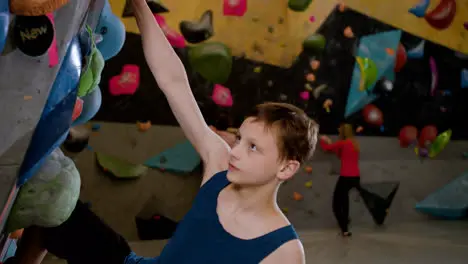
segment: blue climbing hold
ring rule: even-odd
[[[407,52],[407,57],[411,59],[419,59],[424,57],[425,40],[422,40],[417,46],[411,49]]]
[[[0,0],[0,53],[2,52],[7,40],[9,27],[10,19],[9,5],[9,1],[7,0]]]
[[[468,88],[468,69],[462,69],[461,74],[461,88]]]
[[[426,12],[427,8],[428,9],[430,2],[430,0],[421,0],[420,3],[410,9],[409,8],[409,12],[416,16],[417,17],[421,18],[425,16]]]
[[[419,211],[434,216],[447,219],[460,219],[467,216],[468,208],[468,173],[464,173],[464,174],[455,179],[440,189],[426,197],[423,201],[419,202],[415,208]]]
[[[178,144],[171,148],[164,151],[156,156],[149,159],[144,163],[144,165],[152,168],[156,168],[169,171],[187,173],[192,171],[201,163],[201,159],[199,155],[195,149],[187,139],[186,141]]]
[[[374,83],[368,84],[367,92],[360,90],[360,84],[362,75],[358,61],[356,61],[352,75],[352,79],[345,110],[345,116],[346,118],[362,109],[366,105],[371,103],[379,97],[376,94],[371,92],[375,86],[375,83],[383,77],[391,81],[395,81],[395,76],[393,70],[395,66],[396,59],[394,55],[390,55],[381,47],[397,50],[400,40],[402,32],[399,30],[390,31],[362,37],[355,56],[363,58],[368,58],[374,62],[378,71]]]

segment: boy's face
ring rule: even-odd
[[[237,140],[231,151],[229,165],[228,178],[232,183],[242,185],[263,185],[275,181],[285,180],[293,176],[300,164],[296,161],[281,161],[279,158],[280,154],[278,148],[277,139],[274,129],[265,129],[264,122],[257,122],[252,118],[247,118],[243,123],[239,129]]]

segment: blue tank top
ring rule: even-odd
[[[247,240],[238,238],[232,235],[225,230],[219,220],[216,209],[218,196],[221,191],[230,184],[226,175],[228,171],[223,171],[216,174],[207,182],[202,186],[194,201],[193,205],[191,209],[179,224],[175,233],[163,250],[160,256],[154,259],[154,263],[161,264],[189,264],[217,264],[221,263],[226,264],[236,264],[240,263],[247,264],[257,264],[286,242],[299,238],[291,225],[286,226],[254,239]]]

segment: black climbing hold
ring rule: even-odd
[[[149,7],[153,14],[154,14],[166,13],[170,11],[162,4],[160,0],[147,0],[147,3]],[[134,16],[134,12],[132,8],[131,0],[127,0],[126,2],[122,16],[123,17],[132,17]]]
[[[204,12],[198,22],[186,21],[182,21],[179,25],[180,30],[186,41],[194,44],[202,42],[212,37],[214,33],[213,24],[213,12],[210,10]]]
[[[399,182],[383,182],[381,183],[363,184],[359,190],[359,192],[367,208],[371,214],[375,223],[378,225],[382,225],[384,223],[385,219],[388,214],[388,211],[399,187]]]
[[[54,28],[52,23],[47,16],[16,16],[15,19],[13,33],[14,41],[18,49],[19,49],[25,54],[32,57],[40,56],[46,53],[51,45],[53,41],[54,37]]]
[[[298,12],[302,12],[306,10],[312,1],[313,0],[289,0],[288,3],[288,7],[292,10]]]

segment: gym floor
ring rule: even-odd
[[[363,149],[361,164],[363,182],[390,180],[400,181],[401,186],[392,205],[384,227],[376,228],[367,210],[356,193],[351,193],[351,213],[353,237],[348,240],[337,237],[338,230],[331,212],[331,197],[336,178],[337,163],[335,158],[318,151],[309,165],[313,168],[312,173],[301,172],[292,180],[283,186],[279,194],[279,203],[282,208],[287,210],[288,217],[295,226],[304,244],[308,263],[397,263],[465,263],[468,256],[468,223],[464,221],[450,221],[432,220],[416,212],[413,208],[415,203],[465,171],[467,167],[466,162],[459,158],[460,149],[468,149],[468,144],[464,142],[451,143],[444,152],[440,159],[422,162],[415,157],[411,150],[401,150],[394,138],[379,139],[381,151],[376,152],[374,139],[368,137],[360,139]],[[189,209],[200,184],[200,173],[196,172],[186,175],[182,175],[150,169],[146,175],[134,180],[116,180],[102,173],[95,163],[94,151],[99,151],[115,155],[136,163],[142,163],[148,158],[185,139],[179,127],[153,126],[148,132],[139,132],[134,124],[101,123],[100,131],[92,133],[89,145],[94,150],[86,150],[73,157],[81,174],[82,180],[81,200],[90,203],[92,209],[113,228],[125,237],[137,253],[146,256],[157,256],[163,247],[166,241],[139,241],[135,223],[135,216],[143,210],[150,214],[157,213],[178,221]],[[294,191],[302,194],[304,199],[298,202],[292,198]],[[44,263],[49,264],[62,263],[50,255]],[[306,188],[304,183],[312,181],[312,188]],[[391,154],[399,151],[399,160]]]

